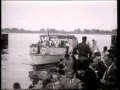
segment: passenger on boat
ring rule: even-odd
[[[37,46],[38,50],[37,48],[38,51],[36,52],[40,53],[40,48],[41,50],[43,41],[42,42],[41,37],[38,43],[37,42]]]
[[[73,50],[73,51],[74,56],[75,54],[79,54],[79,57],[83,57],[90,58],[92,54],[92,52],[89,46],[88,45],[87,43],[86,45],[87,37],[85,36],[82,37],[82,42],[80,43],[76,46],[75,47]],[[78,49],[78,53],[77,51]]]
[[[116,78],[116,72],[117,68],[112,56],[109,54],[107,55],[105,55],[104,58],[106,64],[108,69],[106,70],[104,74],[102,80],[101,78],[102,88],[104,90],[115,90],[116,86],[117,79]]]
[[[16,90],[21,90],[21,87],[19,83],[17,82],[13,84],[13,89]]]
[[[54,47],[55,45],[52,39],[51,43],[51,47]]]
[[[66,41],[61,40],[61,47],[64,48],[66,47],[65,42]]]

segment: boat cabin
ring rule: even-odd
[[[71,52],[74,47],[75,45],[76,47],[77,42],[77,38],[73,35],[49,35],[51,36],[47,35],[40,35],[40,39],[38,43],[30,45],[31,49],[31,50],[30,54],[34,54],[47,55],[56,55],[65,54],[66,49],[67,45],[69,48],[69,52]]]

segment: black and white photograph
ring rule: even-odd
[[[104,0],[106,1],[101,0],[95,1],[97,0],[79,0],[81,1],[76,0],[58,1],[53,0],[49,1],[27,0],[2,0],[1,3],[1,90],[8,90],[10,89],[15,90],[23,90],[21,89],[35,90],[33,89],[42,90],[52,89],[59,90],[69,89],[90,90],[119,90],[118,87],[119,87],[118,80],[116,75],[117,67],[117,55],[116,50],[117,50],[116,46],[117,38],[117,0]]]

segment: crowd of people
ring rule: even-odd
[[[103,49],[103,50],[102,54],[97,46],[97,43],[94,39],[93,41],[93,45],[91,48],[87,43],[86,45],[87,37],[84,36],[82,39],[82,42],[77,45],[73,50],[71,53],[67,52],[66,53],[64,57],[65,58],[61,58],[60,61],[56,67],[49,70],[49,78],[48,76],[48,72],[43,72],[43,73],[39,75],[39,79],[34,79],[33,84],[29,86],[29,89],[33,90],[34,89],[71,89],[90,90],[118,90],[117,88],[116,69],[117,69],[116,64],[116,55],[110,47],[109,51],[106,46]],[[69,49],[68,47],[67,49]]]
[[[53,39],[49,37],[45,37],[48,39],[44,40],[43,40],[40,38],[39,42],[37,44],[38,48],[44,47],[43,48],[48,47],[52,47],[59,48],[57,47],[65,48],[65,47],[68,42],[64,40],[60,40],[59,38],[55,38]]]

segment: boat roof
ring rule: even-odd
[[[78,39],[73,35],[40,35],[40,37],[45,37],[49,36],[50,37],[54,37],[52,38],[56,37],[60,39],[67,39],[65,38],[70,39]]]

